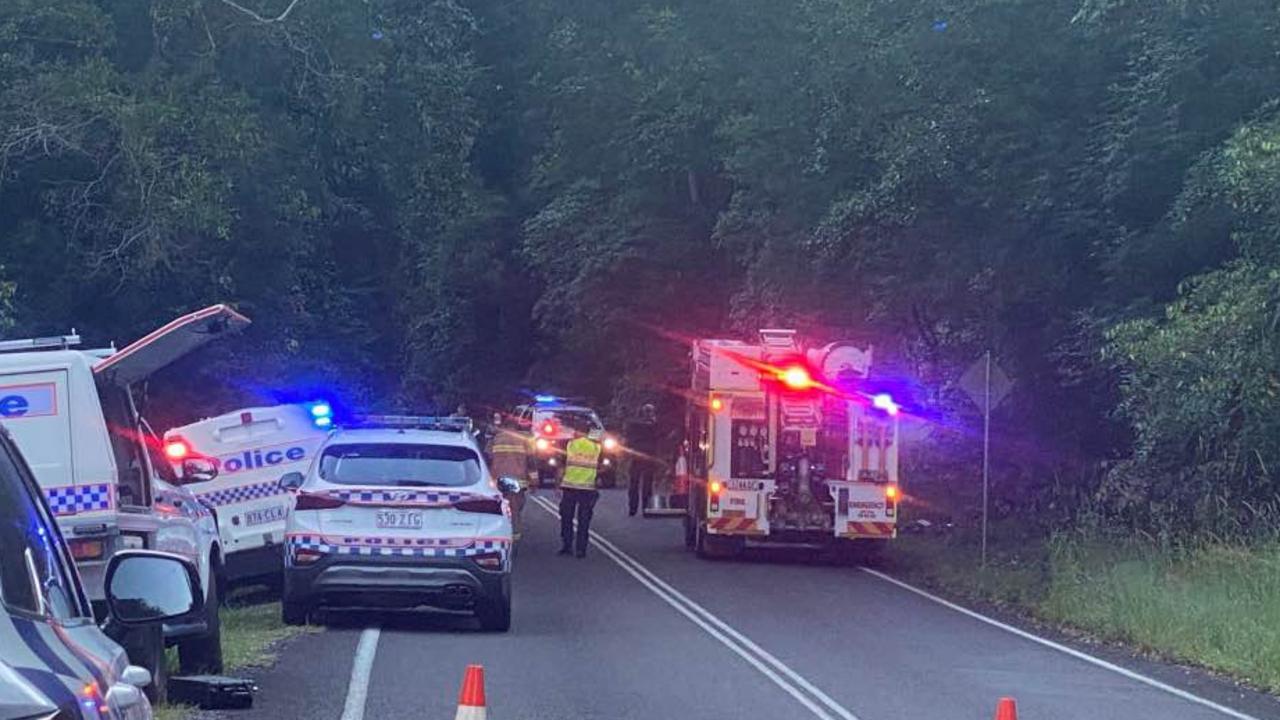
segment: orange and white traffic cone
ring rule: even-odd
[[[484,684],[484,670],[482,665],[468,665],[466,670],[461,688],[455,720],[486,720],[487,714]]]
[[[1017,720],[1017,714],[1016,703],[1014,699],[1010,697],[1000,698],[995,715],[995,720]]]

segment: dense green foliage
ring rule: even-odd
[[[1280,11],[1271,0],[942,0],[930,4],[883,0],[742,0],[732,3],[571,0],[472,3],[465,0],[8,0],[0,6],[0,320],[22,334],[79,328],[96,340],[129,338],[188,307],[231,300],[257,321],[247,338],[169,374],[166,415],[227,408],[278,385],[341,388],[351,400],[419,408],[430,403],[505,403],[530,386],[591,395],[620,412],[681,382],[687,336],[746,333],[763,324],[789,324],[820,337],[872,340],[887,373],[913,378],[940,427],[913,455],[913,477],[973,488],[973,410],[954,388],[959,374],[989,346],[1018,385],[995,420],[1002,505],[1056,522],[1088,514],[1166,537],[1198,532],[1248,533],[1270,514],[1280,486],[1280,279]]]

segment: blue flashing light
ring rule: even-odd
[[[559,397],[548,395],[535,395],[535,402],[540,403],[554,403],[559,401]]]
[[[332,424],[332,418],[325,416],[327,417],[318,417],[314,419],[314,424],[319,428],[329,428]]]
[[[891,416],[896,416],[900,411],[900,406],[893,400],[892,396],[886,393],[876,394],[872,399],[873,406]]]
[[[332,408],[328,403],[320,402],[312,405],[310,408],[311,415],[316,418],[328,417],[332,417]]]

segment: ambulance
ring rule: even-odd
[[[137,549],[165,551],[187,559],[197,566],[202,589],[207,599],[206,617],[192,624],[165,624],[162,637],[152,637],[141,651],[125,643],[148,657],[135,657],[163,686],[165,645],[177,645],[183,672],[219,671],[222,665],[218,606],[222,551],[214,516],[184,485],[206,480],[217,471],[209,463],[189,462],[175,472],[162,451],[162,442],[136,408],[136,390],[159,369],[215,340],[237,333],[251,321],[224,305],[217,305],[180,317],[122,349],[80,350],[78,335],[0,341],[0,419],[27,460],[68,543],[96,615],[105,618],[104,574],[112,558],[121,551]]]
[[[685,454],[677,464],[679,474],[687,472],[689,497],[685,501],[685,542],[701,557],[732,555],[751,545],[799,546],[833,550],[853,558],[874,555],[897,534],[900,405],[870,380],[871,351],[843,341],[815,347],[806,345],[793,329],[761,329],[757,343],[715,339],[695,340],[692,350],[691,400],[687,414]]]
[[[215,478],[191,487],[199,499],[217,515],[228,580],[279,577],[283,567],[282,546],[287,511],[293,497],[278,484],[282,474],[307,471],[317,449],[330,433],[333,423],[333,411],[327,401],[241,409],[165,432],[165,454],[176,467],[190,458],[208,458],[218,470]]]

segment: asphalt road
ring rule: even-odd
[[[254,710],[233,714],[245,720],[452,719],[465,665],[476,662],[486,667],[489,717],[503,720],[666,719],[976,720],[990,718],[1000,696],[1015,696],[1022,720],[1220,720],[1224,718],[1280,718],[1280,702],[1178,669],[1123,659],[1107,668],[968,615],[861,570],[763,552],[730,563],[700,561],[684,550],[678,520],[627,518],[624,493],[607,491],[597,509],[598,544],[584,561],[556,556],[558,525],[548,509],[531,502],[526,509],[527,530],[516,559],[514,628],[506,635],[482,633],[469,618],[425,613],[386,615],[347,613],[329,618],[326,632],[304,637],[286,648],[277,666],[257,678],[261,689]],[[351,677],[371,657],[366,684]]]

